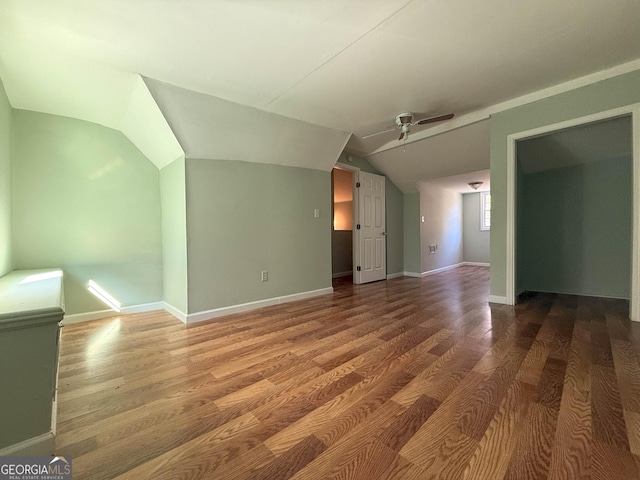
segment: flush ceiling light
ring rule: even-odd
[[[476,190],[484,183],[481,181],[476,181],[474,182],[469,182],[468,184],[472,189]]]

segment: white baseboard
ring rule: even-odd
[[[399,273],[388,274],[386,277],[387,281],[388,280],[400,277],[405,276],[405,272],[397,272]]]
[[[486,267],[490,267],[490,263],[480,262],[469,262],[466,261],[462,262],[462,265],[467,266],[473,266]]]
[[[424,272],[422,272],[420,276],[423,277],[442,272],[454,269],[459,267],[463,265],[463,263],[459,263],[455,264],[439,268]]]
[[[47,432],[47,433],[34,437],[13,445],[0,449],[0,457],[5,456],[48,456],[53,455],[55,447],[55,435],[51,432]]]
[[[353,271],[348,271],[346,272],[341,272],[332,274],[332,278],[339,278],[353,275]]]
[[[501,304],[508,305],[506,296],[489,295],[488,302],[491,303]]]
[[[411,272],[405,271],[401,273],[404,276],[417,278],[421,278],[421,274],[416,272]]]
[[[166,311],[184,323],[187,323],[187,314],[183,312],[177,308],[166,302],[162,302],[162,309]]]
[[[163,302],[156,302],[154,303],[143,304],[125,307],[121,308],[120,313],[113,310],[106,310],[65,315],[62,324],[64,325],[84,322],[106,318],[121,315],[148,312],[148,311],[163,310]]]
[[[232,314],[244,312],[260,308],[314,297],[333,293],[333,288],[329,287],[322,289],[316,290],[278,297],[251,302],[194,313],[186,315],[186,319],[185,323],[190,324]]]

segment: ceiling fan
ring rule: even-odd
[[[446,114],[422,119],[414,121],[413,118],[413,113],[409,112],[405,112],[396,116],[395,120],[397,127],[393,127],[380,132],[379,132],[362,137],[363,140],[371,137],[390,132],[395,131],[399,128],[400,130],[400,135],[398,140],[402,140],[407,138],[410,131],[411,126],[422,125],[448,120],[454,117],[453,113]]]

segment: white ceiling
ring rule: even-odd
[[[119,71],[131,72],[230,102],[351,134],[348,149],[365,155],[377,151],[388,155],[371,157],[372,163],[407,191],[415,190],[416,180],[454,174],[480,163],[479,158],[461,161],[470,165],[439,165],[440,161],[455,162],[460,157],[416,163],[419,158],[433,158],[432,151],[440,151],[444,146],[428,147],[432,142],[449,143],[476,139],[475,127],[445,136],[438,135],[419,142],[411,161],[403,163],[395,132],[363,141],[361,137],[392,125],[395,114],[409,110],[420,116],[454,112],[457,117],[446,124],[425,129],[428,133],[466,124],[462,119],[502,102],[629,62],[640,68],[640,2],[636,0],[538,0],[532,1],[486,0],[482,3],[438,0],[188,0],[3,0],[0,5],[0,66],[13,51],[6,43],[28,42],[45,55],[61,55],[92,60]],[[425,136],[416,128],[411,134],[407,148]],[[17,83],[24,79],[26,97],[35,80],[16,78]],[[488,150],[486,154],[482,168],[489,168]],[[251,128],[243,131],[250,140]]]

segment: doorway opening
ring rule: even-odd
[[[630,319],[638,320],[639,281],[638,251],[640,236],[640,213],[638,206],[640,195],[640,151],[638,129],[640,117],[640,105],[624,107],[508,136],[507,175],[507,304],[516,304],[517,295],[527,290],[630,299]]]
[[[354,172],[340,168],[333,168],[331,173],[332,183],[332,228],[331,232],[332,270],[332,277],[334,282],[353,282],[353,237],[354,215],[354,196],[353,192]]]

